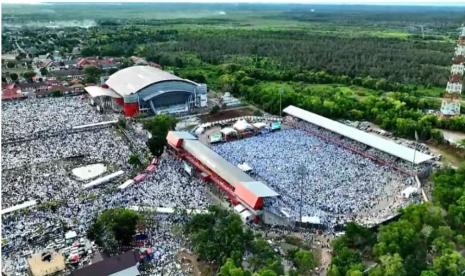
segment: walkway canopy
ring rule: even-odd
[[[308,111],[299,108],[294,106],[288,106],[282,111],[292,116],[303,120],[336,133],[366,145],[407,161],[415,164],[419,164],[429,160],[433,159],[433,156],[420,152],[406,146],[396,143],[392,141],[370,133],[365,132],[355,128]]]
[[[109,88],[105,88],[98,86],[87,86],[89,87],[85,87],[86,92],[93,98],[101,96],[106,96],[114,98],[122,98],[116,92]]]

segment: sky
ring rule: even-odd
[[[1,0],[2,3],[34,4],[39,4],[42,2],[114,2],[180,2],[203,3],[287,3],[310,4],[369,4],[382,5],[386,4],[395,5],[430,5],[434,6],[451,5],[458,5],[465,6],[465,0],[447,0],[443,1],[433,0],[159,0],[155,1],[145,0],[122,0],[118,1],[112,0],[100,0],[96,1],[88,0],[58,0],[52,1],[30,0]]]

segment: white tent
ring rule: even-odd
[[[254,217],[252,213],[248,210],[244,210],[244,211],[240,213],[240,216],[242,220],[244,223],[249,222],[251,222],[252,221]]]
[[[235,129],[239,131],[244,131],[249,129],[253,129],[252,125],[251,125],[244,119],[240,119],[233,125],[234,129]]]
[[[262,122],[256,122],[258,123],[254,123],[253,125],[255,128],[262,129],[266,127],[267,125],[266,123]]]
[[[319,217],[315,216],[302,216],[302,223],[315,224],[320,224],[321,222]]]
[[[198,136],[202,134],[205,130],[203,127],[200,127],[195,130],[195,134]]]
[[[73,239],[77,237],[77,233],[74,231],[69,231],[65,233],[65,240],[68,240]]]
[[[238,164],[237,167],[243,171],[246,172],[252,171],[252,167],[251,167],[246,163],[245,162],[242,164]]]
[[[239,204],[235,206],[234,209],[237,213],[240,213],[246,209],[243,205]]]
[[[236,135],[237,133],[237,132],[234,128],[228,127],[224,127],[226,128],[221,129],[221,133],[226,136],[232,135]]]
[[[412,195],[418,194],[418,188],[412,186],[408,186],[410,187],[405,188],[401,193],[403,197],[408,199]]]

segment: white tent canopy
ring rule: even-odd
[[[321,222],[319,217],[317,216],[302,216],[302,223],[315,224],[320,224]]]
[[[403,197],[408,199],[409,197],[410,199],[411,195],[419,194],[418,193],[418,188],[412,186],[408,186],[410,187],[405,188],[401,193]]]
[[[252,167],[251,167],[246,163],[245,162],[242,164],[238,164],[237,167],[243,171],[246,172],[252,171]]]
[[[109,88],[105,88],[98,86],[87,86],[89,87],[85,87],[86,92],[93,98],[101,96],[106,96],[116,98],[122,98],[116,92]]]
[[[233,125],[234,129],[235,129],[239,131],[244,131],[248,129],[253,129],[252,125],[251,125],[244,119],[240,119]]]
[[[288,106],[282,111],[292,116],[303,120],[336,133],[372,147],[407,161],[417,164],[422,163],[433,158],[433,156],[420,152],[406,146],[396,143],[392,141],[370,133],[365,132],[319,115],[293,106]]]
[[[260,129],[264,128],[268,125],[266,123],[262,122],[257,122],[253,124],[254,127]]]
[[[228,127],[224,127],[226,128],[221,129],[221,133],[224,133],[222,134],[226,136],[230,135],[237,134],[237,132],[234,128]]]

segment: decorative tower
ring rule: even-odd
[[[455,52],[451,68],[451,72],[443,98],[441,106],[441,111],[442,115],[447,116],[460,115],[460,109],[462,86],[462,82],[465,69],[464,63],[465,59],[465,25],[461,29]]]

